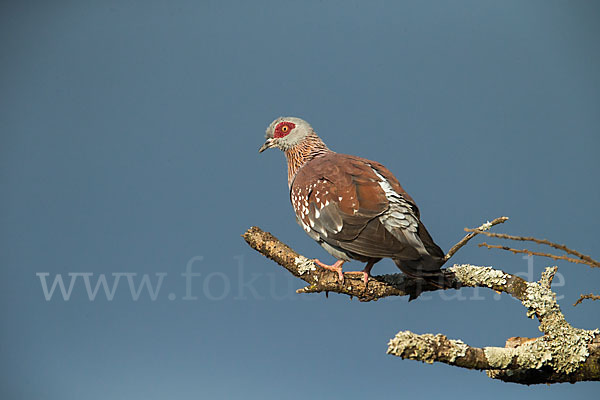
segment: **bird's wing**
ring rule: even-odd
[[[413,199],[404,190],[398,181],[389,170],[379,163],[374,162],[370,162],[370,164],[381,179],[380,184],[384,190],[390,202],[390,207],[388,212],[384,214],[381,218],[386,228],[392,231],[397,238],[403,234],[419,253],[424,261],[422,267],[425,269],[437,270],[443,263],[444,252],[433,240],[424,225],[420,220],[420,212]],[[405,224],[400,228],[406,228],[408,229],[397,231],[397,224]],[[406,220],[397,215],[397,210],[404,216]],[[414,234],[407,234],[407,230]],[[401,218],[389,218],[395,216]]]
[[[420,253],[427,252],[419,236],[419,224],[418,210],[412,200],[389,171],[379,164],[365,159],[335,153],[331,153],[312,160],[300,169],[292,185],[290,195],[300,225],[316,240],[325,242],[338,249],[367,257],[378,258],[386,257],[408,259],[420,259]]]

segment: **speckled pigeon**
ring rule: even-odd
[[[337,260],[333,265],[327,265],[315,259],[315,263],[324,268],[337,272],[340,279],[343,283],[342,264],[353,259],[367,263],[362,273],[366,285],[373,265],[383,258],[391,258],[404,273],[412,277],[432,278],[439,275],[444,256],[443,251],[435,243],[420,220],[420,213],[415,203],[388,169],[376,162],[354,156],[336,153],[330,150],[305,120],[293,117],[281,117],[272,122],[266,130],[266,141],[259,152],[275,147],[283,151],[287,159],[289,194],[298,222],[309,235]]]

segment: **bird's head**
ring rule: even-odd
[[[299,144],[314,132],[311,126],[305,121],[299,118],[293,117],[280,117],[273,121],[266,130],[266,140],[259,150],[260,153],[267,149],[275,147],[285,151]]]

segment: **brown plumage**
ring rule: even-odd
[[[410,276],[432,278],[438,275],[445,254],[435,243],[420,220],[420,213],[414,201],[406,192],[391,172],[379,163],[358,157],[336,153],[330,150],[314,132],[308,123],[298,118],[283,117],[274,121],[267,130],[267,140],[260,151],[274,146],[284,150],[288,164],[288,182],[290,190],[290,197],[298,222],[309,235],[338,260],[332,267],[315,260],[320,266],[337,271],[343,281],[341,264],[352,259],[368,263],[363,271],[366,284],[372,266],[383,258],[391,258],[401,270]]]

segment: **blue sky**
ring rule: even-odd
[[[279,115],[294,115],[308,120],[332,150],[377,160],[387,166],[419,204],[422,218],[438,244],[446,250],[463,236],[463,226],[473,227],[503,214],[512,218],[496,231],[547,238],[599,258],[596,229],[599,217],[600,71],[598,3],[593,1],[461,1],[457,2],[261,1],[21,1],[0,5],[0,186],[0,263],[3,273],[0,294],[1,397],[8,399],[152,399],[231,398],[262,399],[399,397],[409,395],[505,398],[512,396],[547,399],[590,396],[598,390],[592,383],[528,387],[491,381],[481,372],[401,360],[385,354],[387,341],[400,330],[445,334],[475,346],[502,345],[508,336],[538,336],[537,323],[526,318],[524,308],[513,299],[482,290],[431,294],[409,304],[404,297],[363,304],[338,295],[295,295],[302,283],[248,247],[239,236],[253,224],[268,230],[306,256],[332,261],[296,224],[288,196],[284,158],[277,150],[258,154],[266,126]],[[599,274],[586,266],[560,263],[555,286],[563,310],[573,326],[599,328],[598,304],[571,305],[581,293],[598,292]],[[481,249],[473,243],[456,255],[454,262],[490,265],[536,279],[550,260],[533,259]],[[44,278],[49,290],[57,275],[74,286],[67,301],[56,287],[52,295],[43,291]],[[110,301],[101,287],[92,301],[85,287],[86,278],[92,289],[102,275],[115,290]],[[396,271],[391,261],[376,265],[374,275]],[[146,275],[156,295],[139,286]],[[184,274],[188,265],[192,276],[187,287]]]

